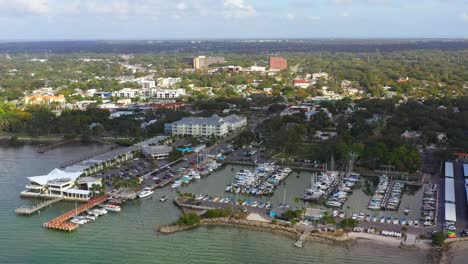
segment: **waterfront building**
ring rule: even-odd
[[[202,117],[187,117],[180,120],[171,124],[165,125],[165,130],[171,132],[173,136],[213,136],[222,137],[228,135],[230,132],[238,130],[243,127],[247,124],[247,119],[244,117],[236,115],[231,115],[226,117],[222,117],[214,116],[206,118]]]
[[[158,160],[167,158],[172,150],[172,147],[165,145],[159,145],[155,146],[147,146],[142,148],[142,153],[145,157]]]
[[[61,198],[73,200],[88,200],[92,195],[89,190],[82,190],[74,188],[75,182],[82,173],[80,171],[76,172],[67,172],[56,168],[46,175],[42,175],[38,176],[28,177],[29,182],[26,186],[26,191],[21,192],[21,196],[26,197],[32,197]]]

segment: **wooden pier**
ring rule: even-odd
[[[66,221],[71,218],[97,205],[104,202],[108,199],[108,194],[100,196],[94,197],[87,202],[86,204],[82,205],[77,208],[70,211],[43,224],[43,227],[59,230],[66,231],[73,231],[80,225]]]
[[[63,198],[61,197],[50,200],[47,200],[43,202],[38,204],[31,207],[26,206],[20,207],[15,210],[15,213],[22,215],[29,215],[33,214],[44,208],[54,203],[62,200]]]
[[[69,139],[63,140],[59,142],[49,145],[42,147],[37,150],[38,153],[44,153],[48,151],[59,147],[68,143],[76,141],[77,139],[72,138],[74,139]]]

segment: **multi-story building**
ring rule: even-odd
[[[173,99],[185,95],[185,89],[167,89],[153,88],[135,89],[129,88],[125,88],[118,91],[112,92],[112,96],[122,98],[148,98],[169,99]]]
[[[158,78],[157,80],[158,86],[163,87],[169,87],[181,82],[183,80],[180,78],[175,78],[170,77],[166,78]]]
[[[288,64],[286,59],[282,57],[269,57],[269,69],[272,70],[285,70],[288,68]]]
[[[223,57],[210,57],[202,56],[198,56],[193,59],[193,67],[196,69],[200,69],[206,67],[207,67],[212,64],[219,63],[223,63],[225,62],[225,58]]]
[[[231,115],[226,117],[221,117],[215,116],[206,118],[202,117],[187,117],[180,120],[171,124],[166,125],[166,129],[170,131],[174,136],[185,136],[189,135],[194,136],[212,136],[223,137],[230,133],[230,132],[238,130],[243,127],[247,124],[247,118],[236,115]]]
[[[57,104],[65,104],[66,102],[64,95],[57,95],[59,96],[50,95],[33,94],[33,95],[24,97],[24,103],[27,104],[31,104],[38,105],[43,104],[50,105],[54,103]]]

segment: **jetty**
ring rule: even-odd
[[[73,139],[69,139],[63,140],[59,142],[51,144],[46,146],[41,147],[36,151],[39,153],[44,153],[48,151],[59,147],[68,143],[76,141],[76,140],[74,137]]]
[[[62,200],[63,199],[62,197],[58,197],[58,198],[47,200],[43,202],[30,207],[28,206],[23,206],[16,209],[15,212],[16,214],[25,215],[29,215],[33,214],[46,207],[54,203]]]
[[[43,227],[51,229],[66,231],[73,231],[80,225],[66,221],[71,218],[95,206],[104,202],[108,199],[108,194],[100,196],[94,197],[87,202],[87,203],[76,208],[43,224]]]
[[[92,158],[106,153],[116,149],[120,147],[115,145],[110,148],[86,154],[76,159],[70,160],[65,162],[60,165],[60,168],[64,168]]]
[[[308,236],[311,234],[312,230],[313,229],[307,228],[305,230],[300,236],[298,240],[294,245],[297,247],[303,248],[303,244]]]

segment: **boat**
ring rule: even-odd
[[[98,216],[93,214],[89,214],[85,216],[85,218],[90,220],[95,221],[97,220]]]
[[[335,217],[337,217],[339,213],[337,210],[333,210],[332,212],[332,216]]]
[[[393,219],[393,223],[394,225],[398,225],[399,224],[399,220],[397,217]]]
[[[344,218],[346,214],[344,212],[340,212],[338,215],[339,218]]]
[[[179,181],[175,181],[171,186],[171,188],[174,188],[172,189],[180,187],[182,185],[182,181],[178,180]]]
[[[151,196],[154,192],[151,188],[147,187],[146,187],[141,191],[137,193],[139,194],[137,194],[140,199],[145,198]]]
[[[167,196],[163,196],[160,198],[160,202],[164,202],[167,201],[168,197]]]
[[[106,210],[103,208],[95,208],[97,209],[93,209],[91,212],[96,215],[100,216],[101,215],[107,214],[108,213],[107,210]]]
[[[381,217],[380,218],[380,223],[385,223],[385,217],[383,216]]]
[[[105,210],[115,212],[119,212],[121,211],[121,207],[117,205],[110,204],[106,204],[104,207]]]
[[[364,213],[359,213],[358,218],[357,216],[357,220],[361,221],[364,220],[365,216]]]
[[[407,225],[411,227],[413,226],[413,221],[412,220],[408,220]]]
[[[413,223],[414,228],[415,227],[419,227],[419,223],[416,219]]]
[[[84,219],[76,217],[75,217],[71,219],[70,222],[81,225],[88,223],[88,221]]]

